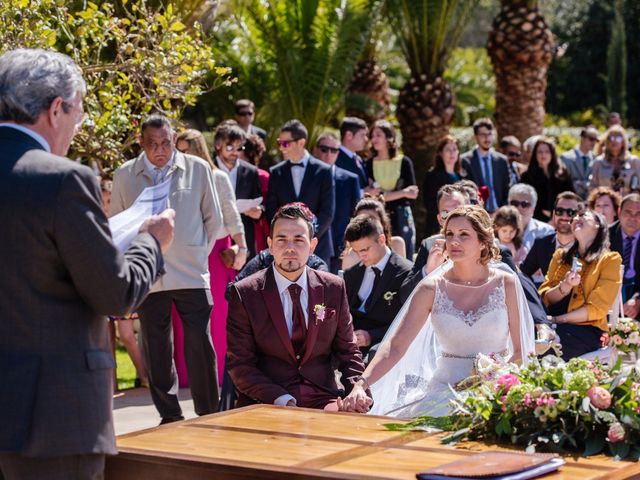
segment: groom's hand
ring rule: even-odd
[[[366,393],[362,386],[358,385],[354,385],[353,389],[349,395],[343,399],[338,399],[338,409],[341,411],[364,413],[368,412],[373,401]]]

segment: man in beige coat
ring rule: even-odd
[[[223,226],[221,210],[211,170],[205,161],[197,157],[181,153],[175,149],[175,134],[168,119],[159,115],[152,115],[142,124],[140,142],[143,152],[140,156],[125,163],[115,172],[111,202],[111,214],[116,214],[131,206],[143,189],[169,179],[171,183],[168,205],[176,211],[175,242],[165,255],[166,275],[155,283],[149,296],[138,309],[146,364],[148,369],[152,399],[162,419],[161,424],[183,419],[177,396],[178,380],[173,360],[171,310],[174,304],[179,313],[184,327],[185,359],[189,375],[189,381],[196,413],[202,415],[217,411],[219,398],[216,359],[210,336],[209,318],[212,307],[208,266],[208,256]]]

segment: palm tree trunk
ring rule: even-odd
[[[541,134],[543,130],[545,111],[544,107],[548,68],[554,53],[554,41],[553,36],[535,2],[520,0],[502,0],[502,8],[494,20],[487,45],[487,49],[493,65],[496,78],[496,111],[495,116],[499,137],[514,135],[522,142],[533,135]]]

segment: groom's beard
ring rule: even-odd
[[[295,260],[285,260],[278,264],[279,269],[285,272],[295,272],[301,269],[301,265],[299,261]]]

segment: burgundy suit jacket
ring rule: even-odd
[[[308,329],[303,358],[297,359],[291,343],[272,267],[268,267],[236,283],[231,291],[227,327],[228,352],[227,361],[229,372],[240,395],[238,406],[254,403],[273,404],[278,397],[295,392],[295,386],[305,380],[320,392],[326,392],[336,397],[346,394],[339,389],[335,379],[334,368],[338,368],[342,375],[341,382],[347,392],[352,388],[348,377],[361,375],[364,370],[361,354],[354,340],[353,327],[344,282],[337,276],[307,268],[308,282]],[[324,304],[326,308],[326,318],[322,321],[315,319],[314,306]],[[304,399],[296,398],[299,405],[305,403]]]

